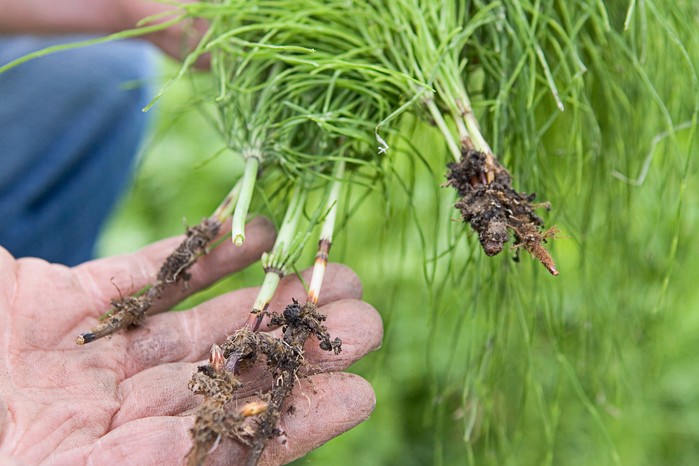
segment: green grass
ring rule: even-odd
[[[386,334],[383,348],[351,369],[367,378],[376,388],[378,404],[371,420],[299,461],[321,464],[398,464],[627,465],[694,464],[699,454],[699,295],[695,277],[699,274],[699,250],[693,237],[699,229],[699,179],[697,175],[696,113],[699,96],[696,81],[699,53],[697,7],[690,2],[637,2],[629,31],[623,32],[627,1],[609,10],[609,21],[616,35],[598,31],[599,42],[538,40],[567,59],[547,63],[567,111],[560,113],[544,74],[520,75],[525,85],[493,96],[492,89],[507,89],[507,85],[473,74],[474,105],[482,117],[484,132],[515,176],[515,186],[552,202],[553,210],[544,217],[562,231],[551,247],[561,275],[553,279],[524,253],[516,264],[511,253],[488,259],[482,254],[472,233],[457,220],[452,191],[439,187],[444,181],[443,157],[429,156],[440,143],[438,131],[405,118],[401,123],[410,135],[407,139],[426,160],[389,152],[380,189],[370,191],[354,186],[350,198],[359,206],[336,235],[332,259],[349,263],[365,283],[365,296],[384,316]],[[186,82],[175,83],[155,107],[157,120],[135,183],[101,240],[102,254],[126,252],[182,230],[211,212],[243,170],[241,161],[216,155],[224,144],[194,109],[194,98]],[[239,278],[229,279],[210,293],[237,286],[258,284],[263,273],[254,267]],[[573,50],[589,71],[570,81]],[[502,63],[494,59],[480,66],[496,71]],[[502,34],[502,47],[516,46]],[[524,55],[536,67],[538,56]],[[298,263],[310,263],[311,250]],[[392,147],[406,146],[408,141],[394,141]]]

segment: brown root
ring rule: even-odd
[[[197,225],[187,229],[186,237],[173,253],[167,257],[158,273],[156,283],[162,282],[164,285],[180,282],[186,284],[191,277],[188,271],[200,257],[207,253],[209,244],[216,238],[221,227],[221,223],[206,217]]]
[[[221,223],[206,217],[197,225],[188,229],[184,240],[166,259],[161,267],[153,284],[142,295],[121,297],[111,301],[111,309],[96,327],[87,332],[81,334],[75,339],[78,345],[92,342],[98,339],[115,333],[123,329],[128,329],[142,324],[151,306],[160,298],[167,287],[177,283],[182,283],[186,287],[190,277],[188,271],[200,257],[208,252],[208,246],[216,237],[221,227]]]
[[[226,406],[233,399],[234,393],[241,385],[233,375],[215,360],[222,355],[219,348],[215,345],[208,365],[200,366],[190,381],[189,387],[194,393],[205,396],[203,403],[197,410],[195,417],[195,424],[191,431],[193,440],[193,445],[187,457],[187,464],[191,466],[204,464],[206,458],[222,438],[241,438],[245,435],[243,424],[247,412],[233,411]]]
[[[265,353],[268,360],[268,365],[272,368],[275,383],[271,391],[268,409],[259,419],[257,425],[257,430],[252,440],[250,456],[246,465],[251,466],[256,465],[265,446],[267,441],[281,434],[277,427],[283,403],[292,391],[300,368],[304,361],[303,354],[303,348],[307,339],[313,334],[320,342],[320,348],[327,351],[332,351],[337,355],[341,350],[341,341],[337,338],[331,340],[326,328],[322,323],[327,318],[318,312],[316,306],[309,302],[302,306],[295,300],[287,306],[281,315],[275,313],[271,315],[271,325],[278,325],[282,327],[283,336],[281,341],[282,345],[276,340],[278,346],[269,353]]]
[[[487,167],[486,155],[476,150],[465,150],[460,162],[449,165],[447,174],[448,184],[456,189],[460,197],[455,207],[460,210],[464,222],[468,222],[478,234],[480,242],[486,254],[490,256],[500,253],[509,239],[509,232],[514,233],[514,247],[522,247],[543,264],[552,275],[558,275],[558,271],[549,253],[542,245],[547,239],[552,237],[551,233],[542,231],[544,221],[534,211],[535,194],[519,193],[513,189],[510,173],[493,158],[493,167]]]
[[[307,339],[313,335],[319,340],[321,349],[332,351],[337,355],[341,350],[341,341],[337,338],[331,339],[324,324],[325,316],[319,313],[315,305],[309,302],[302,307],[295,299],[281,314],[271,313],[271,325],[281,325],[283,335],[280,340],[265,333],[258,333],[246,328],[239,330],[220,347],[214,347],[209,365],[200,367],[190,383],[190,389],[207,397],[198,412],[192,433],[194,445],[188,457],[188,465],[204,464],[207,454],[220,438],[236,439],[251,448],[247,464],[256,465],[268,441],[282,433],[278,426],[284,401],[292,391],[304,361],[304,346]],[[256,405],[247,405],[242,410],[231,413],[226,404],[233,399],[233,393],[238,387],[233,383],[220,383],[222,372],[232,379],[233,370],[244,370],[260,357],[264,357],[272,373],[274,384],[262,403],[263,409]],[[214,366],[219,350],[226,361],[222,370],[216,370]]]

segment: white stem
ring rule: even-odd
[[[275,272],[269,272],[265,274],[263,282],[253,306],[253,312],[260,312],[266,309],[275,293],[281,278],[279,274]]]
[[[258,170],[260,161],[259,154],[247,154],[245,168],[242,180],[242,185],[240,195],[233,215],[232,226],[232,237],[233,243],[237,246],[241,246],[245,239],[244,228],[245,230],[245,223],[254,190]]]
[[[338,208],[339,193],[345,168],[345,161],[340,159],[337,163],[333,172],[334,181],[329,193],[326,205],[326,211],[327,213],[322,225],[319,241],[318,251],[316,255],[311,281],[308,292],[308,301],[317,304],[322,286],[327,265],[329,252],[332,242]]]

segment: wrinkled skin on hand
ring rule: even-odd
[[[213,342],[221,342],[243,324],[256,294],[256,289],[244,289],[222,295],[187,311],[154,315],[140,328],[80,347],[75,344],[76,335],[95,324],[99,315],[109,308],[109,301],[120,293],[133,293],[152,279],[161,262],[182,238],[161,241],[133,254],[89,262],[72,269],[35,259],[16,260],[0,247],[0,464],[128,464],[159,465],[182,464],[191,444],[192,411],[202,400],[187,389],[187,381],[206,357]],[[359,300],[362,286],[351,270],[335,264],[328,269],[321,304],[330,332],[343,340],[343,352],[336,356],[320,350],[316,341],[306,343],[306,375],[288,402],[296,409],[284,410],[280,426],[284,434],[270,443],[263,456],[261,464],[282,464],[300,456],[365,420],[374,408],[375,396],[369,384],[358,376],[339,371],[381,345],[382,331],[380,316],[367,304]],[[247,226],[245,246],[235,249],[228,240],[194,265],[188,288],[179,287],[159,304],[161,311],[190,294],[251,263],[273,245],[274,231],[268,220],[256,219]],[[261,363],[241,375],[243,398],[269,388],[273,382]],[[247,449],[231,441],[222,441],[211,457],[213,464],[237,464],[245,461]],[[305,292],[297,277],[285,278],[270,309],[279,312],[292,297],[304,299]],[[263,326],[272,333],[280,331]]]

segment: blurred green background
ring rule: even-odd
[[[553,209],[543,217],[561,230],[551,248],[561,274],[554,278],[524,253],[517,264],[511,251],[489,259],[482,254],[470,230],[459,222],[452,192],[444,187],[444,157],[431,157],[440,143],[435,131],[406,119],[401,124],[424,161],[395,149],[383,162],[384,180],[374,189],[352,187],[331,258],[349,264],[364,281],[365,299],[381,311],[385,327],[384,347],[350,368],[374,384],[378,406],[369,421],[299,460],[298,464],[343,464],[410,465],[441,464],[690,465],[699,463],[699,248],[694,237],[699,230],[699,180],[697,176],[696,105],[699,93],[694,72],[699,64],[695,16],[683,36],[672,38],[657,23],[640,50],[634,50],[627,62],[610,64],[603,46],[588,66],[609,66],[606,81],[593,72],[578,82],[586,102],[569,102],[567,113],[555,114],[546,98],[529,110],[513,95],[509,104],[514,115],[526,113],[530,127],[502,128],[496,150],[515,177],[515,186],[522,191],[537,191],[539,199],[552,201]],[[99,241],[102,256],[132,251],[158,239],[179,233],[211,212],[241,173],[241,162],[219,153],[222,143],[196,100],[191,81],[176,82],[155,107],[154,122],[133,187]],[[261,269],[253,268],[210,289],[207,294],[260,283]],[[536,131],[535,144],[525,155],[517,131]],[[312,249],[299,262],[311,265]],[[487,136],[489,114],[481,119]]]

